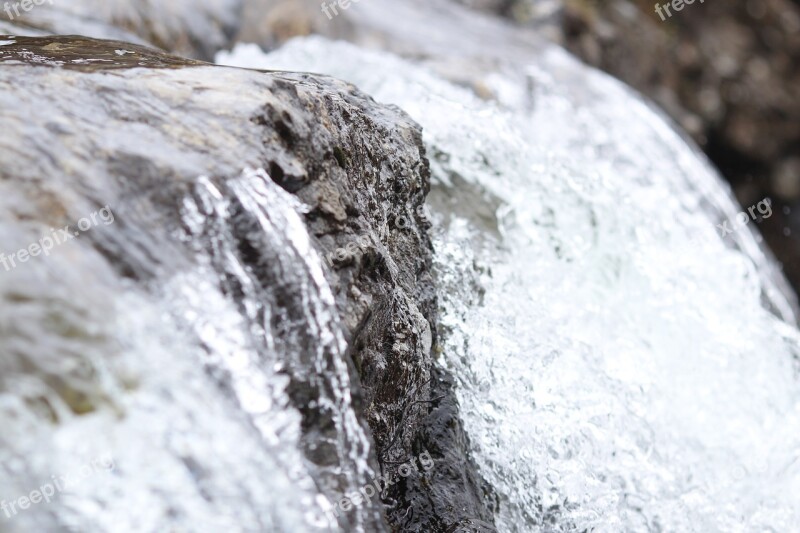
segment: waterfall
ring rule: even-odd
[[[184,228],[165,241],[154,228],[152,214],[160,209],[143,199],[127,199],[115,226],[94,228],[93,242],[113,256],[141,259],[147,265],[130,267],[135,278],[152,276],[143,289],[116,275],[86,241],[79,241],[81,262],[62,250],[34,266],[3,272],[2,297],[7,311],[2,318],[3,344],[0,414],[4,422],[0,449],[4,513],[0,531],[162,531],[180,526],[186,530],[336,531],[332,503],[341,491],[355,492],[375,475],[367,462],[369,442],[352,409],[342,332],[331,292],[301,216],[304,206],[259,169],[222,182],[203,176],[177,207]],[[54,505],[35,505],[25,511],[7,503],[52,484]],[[307,435],[301,429],[303,415],[290,401],[293,394],[306,396],[320,425]],[[363,532],[370,511],[365,509],[352,527]],[[31,240],[36,227],[6,239]],[[311,464],[306,457],[320,457],[320,465]],[[88,288],[83,281],[88,273],[93,279]],[[20,202],[9,190],[9,201]],[[174,243],[186,243],[189,253]]]
[[[295,39],[269,55],[248,44],[217,56],[218,63],[255,68],[326,73],[350,81],[382,102],[397,104],[421,124],[433,174],[430,202],[441,318],[438,362],[456,375],[461,412],[481,475],[494,487],[499,501],[498,528],[502,531],[788,531],[800,523],[797,496],[800,486],[800,394],[797,363],[800,350],[794,303],[754,229],[756,222],[723,237],[716,226],[741,211],[711,165],[659,112],[623,84],[581,65],[553,45],[526,62],[485,76],[487,88],[496,98],[489,102],[444,78],[426,65],[318,37]]]

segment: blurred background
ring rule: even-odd
[[[774,214],[758,226],[797,291],[800,286],[800,67],[800,0],[698,1],[663,21],[656,12],[654,0],[459,0],[473,8],[492,11],[519,24],[537,28],[588,63],[619,78],[654,100],[698,143],[730,183],[739,202],[746,207],[768,197],[773,200]]]
[[[615,76],[649,97],[689,134],[723,173],[743,207],[750,206],[769,196],[773,203],[773,215],[758,225],[796,291],[800,288],[800,42],[800,0],[695,1],[664,21],[656,13],[654,0],[450,0],[506,21],[534,38],[544,38],[559,43],[587,63]],[[364,43],[381,38],[367,32],[360,18],[370,0],[359,0],[329,19],[323,12],[322,4],[333,4],[335,0],[176,0],[172,1],[60,0],[9,23],[6,13],[0,12],[0,32],[33,34],[37,29],[80,34],[155,44],[173,53],[213,61],[215,52],[239,42],[255,42],[270,51],[294,36],[314,33]],[[120,31],[111,33],[97,22],[113,23]],[[470,80],[469,74],[448,72],[450,78]],[[473,87],[481,97],[492,98],[478,87]],[[381,21],[383,32],[391,21]],[[490,48],[492,41],[478,44]]]

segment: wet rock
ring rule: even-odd
[[[361,47],[389,50],[434,70],[448,79],[471,89],[483,98],[495,100],[501,108],[519,110],[538,108],[533,95],[543,90],[534,80],[544,78],[544,90],[560,94],[565,86],[575,87],[576,108],[581,109],[584,101],[603,101],[598,93],[579,89],[590,84],[578,68],[541,66],[542,58],[567,56],[560,51],[543,44],[538,29],[511,26],[501,20],[464,9],[451,2],[399,2],[372,0],[354,4],[318,32],[331,37],[338,31],[333,24],[343,19],[349,21],[354,30],[345,38]],[[472,507],[472,496],[480,493],[480,481],[473,483],[463,476],[460,487],[471,487],[465,491],[464,508],[473,510],[476,519],[492,505],[492,496],[473,498],[483,502],[483,506]],[[636,69],[636,61],[641,59],[656,73],[660,65],[653,57],[651,50],[644,46],[637,48],[635,59],[628,55],[629,68]],[[706,191],[700,190],[700,181],[693,175],[696,196],[709,205],[719,204],[718,199],[709,198]],[[392,92],[402,93],[387,82],[381,82],[367,89],[371,92],[390,85],[383,97],[404,100]],[[613,25],[602,24],[601,32],[605,39],[614,39],[617,31]],[[329,58],[313,68],[308,66],[303,67],[318,71],[337,61]],[[783,276],[778,271],[774,277],[783,292],[787,288]],[[261,43],[266,48],[281,39],[266,36]],[[657,168],[671,170],[674,159]],[[774,270],[774,262],[767,260],[767,269]],[[636,29],[647,34],[649,25]],[[619,16],[631,17],[629,8]],[[563,132],[557,127],[553,135],[560,136]],[[474,215],[472,205],[463,209]],[[461,515],[464,520],[470,519],[469,512]],[[534,74],[543,71],[547,74],[538,77]],[[296,57],[307,57],[305,50]],[[458,178],[457,174],[447,177],[454,180]],[[643,161],[642,172],[648,167]],[[597,48],[598,58],[603,49]],[[674,108],[681,108],[677,101]],[[336,70],[338,76],[346,76]]]
[[[219,59],[228,64],[258,68],[300,68],[353,81],[379,99],[399,105],[422,124],[434,178],[429,202],[434,218],[435,269],[440,303],[439,362],[453,369],[462,417],[470,435],[473,456],[498,495],[497,523],[503,531],[584,531],[622,523],[622,529],[644,530],[656,520],[670,530],[691,530],[694,524],[740,523],[739,503],[752,500],[752,490],[771,492],[773,485],[759,479],[703,497],[705,504],[673,505],[673,492],[696,494],[696,473],[717,462],[720,429],[731,433],[724,446],[739,446],[740,421],[723,399],[732,388],[743,387],[729,398],[750,404],[763,392],[778,392],[775,384],[786,383],[780,404],[788,407],[777,419],[790,421],[796,389],[791,368],[798,352],[792,325],[797,315],[772,261],[759,250],[755,219],[722,239],[715,224],[732,222],[740,209],[713,167],[684,136],[628,88],[553,47],[494,77],[502,102],[482,102],[470,92],[447,83],[414,61],[316,37],[294,40],[270,55],[245,45]],[[449,39],[454,55],[467,49],[475,28],[432,18],[434,28],[392,16],[392,25],[411,24],[421,48],[431,41]],[[641,379],[652,384],[675,383],[651,389],[651,413],[663,405],[683,405],[680,419],[695,421],[676,440],[674,415],[655,416],[644,422],[629,407],[641,397]],[[788,342],[767,351],[777,353],[775,373],[758,385],[749,367],[720,382],[732,360],[762,366],[764,347],[783,337]],[[793,513],[793,500],[778,496],[769,511],[753,510],[753,527],[766,527]],[[774,406],[772,397],[756,411],[745,408],[755,432],[763,430],[763,415]],[[694,359],[706,355],[720,367],[698,376]],[[662,485],[657,498],[650,488],[631,490],[631,476]],[[689,477],[667,475],[656,481],[648,474],[653,468],[694,473]],[[685,315],[690,327],[668,324],[663,306],[672,306],[671,316]],[[746,347],[729,340],[732,330],[760,340]],[[531,87],[532,110],[523,98],[514,106],[515,89]],[[648,451],[663,444],[681,453],[667,459]],[[757,444],[741,455],[771,457],[774,451]],[[632,361],[625,346],[632,338],[646,339]],[[480,529],[477,517],[457,524],[455,531]],[[731,466],[723,464],[709,478],[725,480]],[[648,365],[671,365],[682,362],[655,377]],[[620,454],[620,434],[628,437],[632,453]],[[699,333],[688,342],[684,333],[696,326]],[[608,413],[617,411],[621,423],[609,423]],[[695,311],[717,301],[713,308],[698,316]],[[697,387],[685,388],[685,379],[697,379]],[[685,449],[693,457],[681,468]],[[512,48],[491,51],[508,57]],[[718,394],[697,393],[718,386]],[[530,73],[529,84],[515,73]],[[751,291],[756,276],[762,288]],[[631,456],[643,466],[631,468]],[[601,396],[609,398],[595,411]]]
[[[170,56],[151,48],[121,41],[99,40],[77,36],[66,38],[59,36],[28,37],[24,36],[6,36],[4,46],[0,50],[0,59],[6,67],[38,65],[91,72],[142,67],[149,68],[177,68],[194,65],[198,66],[204,64],[199,62],[174,56]]]
[[[204,65],[131,44],[78,37],[16,37],[0,36],[0,84],[2,168],[0,179],[7,203],[3,220],[6,250],[21,248],[51,227],[62,227],[106,205],[116,214],[113,226],[96,228],[50,257],[16,267],[1,278],[4,307],[48,309],[48,290],[32,289],[30,275],[53,283],[61,273],[63,289],[78,309],[85,305],[79,287],[105,301],[105,318],[135,323],[155,317],[139,315],[142,308],[157,309],[164,325],[151,325],[154,336],[181,330],[186,344],[171,358],[195,367],[192,375],[208,398],[188,395],[199,405],[180,416],[202,417],[204,402],[230,403],[228,415],[245,434],[250,424],[259,430],[254,457],[292,440],[275,437],[274,418],[299,415],[298,445],[307,463],[275,468],[303,489],[285,510],[262,509],[256,502],[242,504],[259,528],[290,531],[291,509],[317,508],[299,496],[315,498],[315,489],[335,503],[371,482],[372,470],[396,478],[398,466],[442,443],[420,438],[425,429],[434,390],[431,351],[436,329],[436,299],[431,276],[431,246],[422,205],[429,187],[429,172],[418,126],[396,108],[381,106],[349,84],[317,75],[260,72]],[[40,417],[38,409],[24,410],[44,448],[55,445],[52,434],[69,430],[73,417],[117,413],[129,420],[139,416],[125,389],[147,398],[152,373],[126,377],[123,365],[145,357],[134,347],[123,353],[111,346],[129,343],[109,322],[101,334],[91,332],[97,318],[86,318],[82,335],[97,346],[90,353],[66,353],[75,325],[53,333],[49,351],[28,343],[16,330],[6,330],[6,346],[16,342],[12,365],[4,367],[0,392],[11,394],[12,381],[41,380],[50,403],[65,404],[70,415]],[[461,496],[439,488],[432,473],[423,472],[385,491],[388,521],[398,527],[420,500],[439,502],[433,510],[413,511],[417,522]],[[157,427],[178,424],[172,400],[163,397],[153,430],[127,427],[126,444],[170,465],[175,453]],[[145,483],[114,439],[122,424],[113,420],[85,435],[113,448],[123,473],[116,491],[135,491]],[[375,531],[387,529],[378,499],[335,511],[344,529]],[[159,515],[158,527],[191,526],[190,497],[172,502],[179,509]],[[94,367],[92,373],[56,383],[62,364]],[[192,459],[195,472],[213,472],[217,458],[210,450]],[[149,304],[120,309],[114,291],[133,292]],[[31,445],[12,422],[4,447]],[[62,518],[56,513],[25,518],[51,527]],[[271,408],[252,406],[253,398],[272,390]],[[47,329],[45,315],[32,315],[27,327]],[[261,482],[273,493],[277,474],[263,473]],[[303,485],[291,473],[298,468],[314,483]],[[242,389],[262,374],[267,385]],[[247,371],[233,361],[254,356]],[[169,372],[173,362],[161,369],[164,379],[179,379]],[[5,472],[24,486],[24,472]],[[221,495],[212,491],[204,495],[216,506]],[[204,441],[190,425],[185,435]],[[217,314],[230,307],[229,324]],[[233,471],[227,482],[245,484]]]

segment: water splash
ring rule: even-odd
[[[499,100],[490,104],[424,69],[392,56],[313,37],[293,41],[269,56],[246,44],[218,57],[218,62],[250,67],[323,72],[351,81],[380,101],[399,105],[422,125],[435,180],[430,199],[437,220],[435,240],[443,339],[441,363],[458,376],[461,410],[482,475],[496,488],[500,501],[498,524],[502,531],[789,531],[800,522],[800,395],[797,364],[800,340],[794,321],[795,306],[779,273],[748,227],[726,243],[716,233],[715,224],[740,210],[706,159],[636,94],[610,78],[584,67],[553,46],[526,64],[488,74],[485,80]]]

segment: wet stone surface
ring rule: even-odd
[[[4,195],[2,224],[8,250],[35,241],[47,228],[63,226],[106,204],[115,214],[114,224],[88,232],[58,256],[22,266],[0,279],[0,296],[12,313],[23,301],[45,314],[33,316],[24,328],[46,328],[46,309],[53,304],[46,288],[58,278],[75,315],[86,314],[83,328],[101,330],[88,306],[88,295],[110,298],[96,350],[71,353],[71,328],[54,332],[45,351],[21,329],[6,328],[16,353],[3,370],[0,393],[21,379],[41,382],[49,402],[72,404],[74,415],[120,412],[129,421],[139,415],[131,397],[150,397],[164,406],[146,431],[112,420],[88,433],[99,442],[124,431],[131,450],[141,445],[155,462],[162,457],[166,480],[179,453],[167,445],[167,433],[180,419],[206,416],[205,404],[224,406],[228,419],[260,449],[282,444],[276,468],[297,484],[290,503],[273,510],[242,500],[256,527],[288,527],[317,491],[333,503],[370,483],[375,474],[396,478],[398,466],[428,451],[436,465],[389,487],[383,497],[337,513],[339,525],[347,530],[444,529],[483,505],[473,465],[469,462],[454,395],[432,371],[437,305],[431,272],[432,248],[421,207],[429,188],[429,170],[418,126],[396,107],[382,106],[349,84],[323,76],[216,67],[127,43],[68,36],[34,38],[0,36],[0,189]],[[127,378],[118,366],[148,360],[135,346],[124,353],[114,346],[132,344],[110,320],[132,324],[158,317],[165,322],[150,327],[154,336],[185,335],[180,347],[157,372],[195,407],[181,407],[155,393],[152,370],[144,369],[139,379]],[[72,428],[70,419],[27,412],[41,444]],[[192,471],[215,472],[220,483],[246,483],[216,463],[220,460],[211,449],[194,457]],[[283,417],[298,417],[297,447],[305,458],[303,467],[292,463],[289,437],[273,440],[295,426],[273,427]],[[148,492],[146,479],[128,470],[116,490]],[[151,305],[117,308],[115,291],[134,293]],[[73,364],[106,370],[62,380],[60,367]],[[163,512],[158,527],[192,525],[180,513]],[[169,368],[187,362],[200,389],[182,388],[188,378]],[[56,527],[58,515],[30,515],[30,527]],[[253,469],[269,495],[279,474]],[[253,406],[253,398],[272,391],[267,412]],[[21,435],[24,426],[11,424],[8,435]],[[291,477],[297,468],[306,473],[307,483]],[[190,497],[169,504],[191,507]],[[21,483],[27,473],[6,472]],[[200,429],[191,426],[182,433],[188,438]]]

